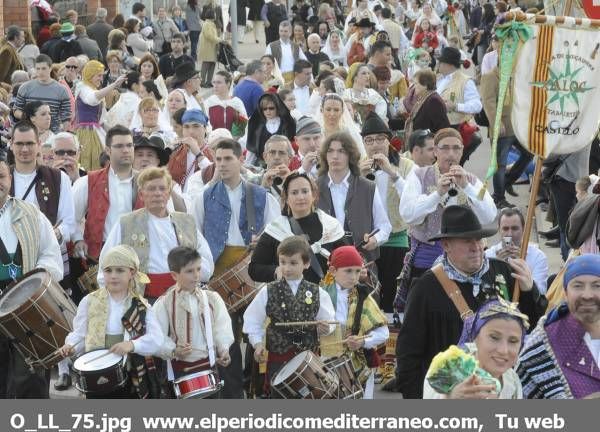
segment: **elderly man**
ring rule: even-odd
[[[262,159],[266,162],[266,170],[262,173],[260,182],[261,186],[265,188],[279,200],[281,193],[281,185],[290,172],[288,166],[291,160],[293,154],[293,150],[290,141],[286,136],[280,135],[273,135],[266,141]]]
[[[195,64],[191,62],[185,62],[175,67],[174,72],[171,82],[172,88],[179,88],[183,91],[186,102],[186,107],[188,110],[197,109],[201,110],[202,98],[199,92],[200,88],[200,80],[199,71],[195,69]]]
[[[12,178],[7,159],[7,148],[0,146],[0,289],[4,290],[8,285],[27,273],[35,269],[44,269],[56,283],[63,278],[63,264],[61,258],[60,248],[51,224],[35,205],[10,196]],[[48,398],[49,371],[36,369],[33,371],[12,343],[2,334],[0,340],[0,398]]]
[[[69,57],[65,62],[65,72],[64,79],[71,91],[75,96],[77,87],[80,82],[80,69],[79,60],[75,57]]]
[[[563,282],[567,302],[554,309],[545,317],[541,319],[537,326],[528,337],[521,353],[517,371],[523,385],[523,393],[526,398],[537,399],[579,399],[598,395],[600,391],[600,256],[587,254],[572,259],[566,265]]]
[[[507,261],[506,260],[519,257],[525,223],[524,217],[520,210],[516,208],[505,208],[500,211],[498,223],[502,241],[490,247],[486,251],[487,258],[495,258]],[[540,293],[545,294],[547,290],[548,266],[547,258],[544,252],[540,250],[538,246],[530,243],[527,248],[526,262],[533,275],[533,278]]]
[[[290,170],[297,170],[302,173],[308,173],[316,179],[317,175],[319,158],[319,152],[323,136],[322,130],[320,124],[313,118],[309,116],[303,116],[296,122],[296,132],[295,141],[298,147],[297,153],[292,159],[289,165]]]
[[[321,39],[319,35],[315,33],[313,33],[308,36],[307,41],[307,49],[305,53],[307,59],[312,65],[312,73],[314,77],[318,76],[320,72],[320,63],[330,60],[327,54],[323,53],[321,49]]]
[[[24,36],[24,32],[19,26],[11,25],[6,29],[5,43],[0,48],[0,81],[9,84],[12,73],[16,70],[21,70],[25,68],[20,58],[17,50],[23,45],[25,40]]]
[[[177,246],[187,246],[196,249],[202,257],[201,270],[201,280],[207,282],[213,273],[214,267],[211,251],[205,239],[197,228],[192,216],[187,214],[174,211],[170,212],[167,207],[173,183],[170,175],[165,168],[149,167],[140,173],[137,180],[144,207],[133,212],[121,216],[119,222],[114,225],[106,240],[100,255],[100,261],[107,251],[120,244],[126,244],[134,248],[140,260],[140,269],[149,276],[150,282],[145,289],[144,296],[152,303],[176,282],[172,278],[168,267],[167,258],[169,251]],[[99,282],[103,283],[103,275],[99,270]]]
[[[370,112],[363,125],[361,133],[368,157],[360,162],[361,174],[375,181],[382,202],[385,206],[392,228],[388,241],[380,247],[380,256],[376,261],[379,279],[383,285],[380,294],[380,305],[384,312],[391,314],[396,290],[396,280],[402,267],[399,263],[403,262],[405,255],[409,248],[409,241],[407,233],[408,226],[402,219],[399,212],[400,197],[404,187],[406,177],[414,167],[413,162],[400,156],[390,144],[392,133],[386,124],[375,112]]]
[[[512,298],[515,280],[519,281],[521,292],[519,302],[519,309],[529,316],[530,322],[535,323],[543,313],[548,302],[538,291],[525,261],[517,258],[511,259],[507,262],[485,258],[482,239],[494,235],[497,229],[482,227],[475,213],[468,206],[450,206],[443,211],[440,233],[429,240],[442,242],[444,254],[436,264],[415,282],[409,294],[403,324],[397,339],[396,352],[397,357],[396,384],[405,398],[421,398],[425,374],[434,356],[459,340],[465,318],[471,315],[487,299],[494,296],[500,296],[508,300]]]
[[[86,175],[86,171],[79,167],[78,161],[79,157],[79,144],[77,136],[68,132],[60,132],[52,137],[50,140],[54,154],[53,163],[53,167],[66,173],[69,177],[72,184],[81,177]]]
[[[424,273],[443,252],[440,241],[433,242],[428,239],[439,231],[442,211],[446,205],[462,204],[470,206],[482,224],[489,224],[494,220],[497,210],[490,194],[486,191],[482,199],[478,197],[483,183],[472,174],[467,172],[458,164],[463,152],[462,136],[455,129],[446,128],[437,132],[434,138],[434,151],[437,161],[434,165],[418,168],[408,175],[400,203],[400,215],[410,227],[411,243],[411,251],[404,269],[396,305],[401,309],[405,300],[411,277],[417,277]]]

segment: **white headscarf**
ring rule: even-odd
[[[336,29],[330,32],[327,38],[322,52],[326,54],[332,62],[334,62],[342,66],[347,66],[347,52],[345,48],[345,38],[343,32]],[[334,52],[331,46],[331,36],[334,32],[339,36],[340,40],[338,51]],[[341,63],[339,62],[340,57],[343,59]]]

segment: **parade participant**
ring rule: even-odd
[[[400,198],[404,187],[406,177],[413,168],[414,164],[410,160],[400,156],[390,144],[392,133],[382,119],[376,113],[371,112],[364,123],[362,130],[363,141],[367,152],[367,158],[359,162],[362,176],[371,176],[377,186],[381,201],[385,206],[392,228],[388,241],[380,247],[380,256],[376,261],[379,279],[382,285],[382,290],[379,294],[381,308],[387,313],[393,313],[393,303],[396,291],[396,280],[402,268],[398,263],[403,263],[405,255],[409,248],[409,241],[407,231],[408,226],[402,219],[399,213]]]
[[[270,136],[275,135],[282,135],[287,136],[290,140],[293,139],[296,129],[296,123],[290,114],[289,110],[277,94],[265,93],[259,99],[257,108],[250,118],[248,126],[246,147],[248,151],[246,158],[246,164],[260,165],[264,162],[262,158],[264,151],[264,145]]]
[[[318,154],[323,136],[322,130],[320,124],[311,117],[307,116],[303,116],[296,122],[296,135],[294,139],[298,148],[297,152],[293,157],[289,165],[290,170],[298,170],[301,172],[309,173],[312,177],[316,178],[317,174],[317,169],[319,154]]]
[[[142,294],[151,304],[167,290],[174,283],[167,265],[167,253],[176,246],[186,246],[197,250],[202,257],[202,269],[201,280],[207,282],[210,278],[214,268],[211,252],[207,242],[196,227],[193,217],[185,213],[169,210],[167,204],[171,196],[172,184],[171,176],[165,168],[150,167],[143,170],[137,177],[137,182],[144,207],[132,212],[121,216],[118,222],[112,227],[100,255],[100,259],[116,245],[123,244],[131,246],[135,251],[140,261],[140,270],[147,274],[150,280]],[[98,281],[102,283],[103,275],[99,270]]]
[[[265,78],[262,84],[265,91],[269,90],[271,88],[280,89],[278,88],[283,88],[284,80],[276,60],[274,56],[270,54],[266,54],[261,57],[261,62],[265,74]]]
[[[170,45],[173,50],[169,53],[164,53],[159,59],[159,67],[161,75],[166,79],[174,75],[177,67],[184,63],[188,62],[193,64],[195,60],[184,52],[186,39],[185,35],[181,33],[174,33],[170,41]]]
[[[7,159],[7,149],[0,144],[0,289],[5,290],[8,285],[27,273],[35,269],[43,269],[49,273],[53,281],[58,282],[63,278],[63,264],[61,258],[60,248],[51,224],[45,216],[32,204],[10,196],[12,178]],[[0,335],[0,398],[48,398],[49,371],[37,368],[31,373],[30,367],[6,336]],[[29,148],[38,142],[33,136]],[[17,134],[20,143],[21,139]]]
[[[424,69],[419,71],[415,74],[413,84],[406,98],[404,98],[400,107],[400,111],[406,111],[408,115],[405,125],[406,136],[410,136],[414,130],[429,130],[435,133],[439,130],[450,127],[450,123],[448,119],[447,110],[444,102],[440,96],[436,91],[436,75],[429,69]]]
[[[172,88],[178,88],[183,91],[186,101],[187,110],[196,109],[202,110],[202,98],[199,92],[200,88],[200,77],[199,75],[200,71],[196,70],[194,63],[185,62],[175,68],[175,72],[171,82]]]
[[[441,76],[437,81],[437,92],[445,102],[451,127],[460,131],[463,136],[464,149],[460,163],[461,167],[481,143],[481,135],[476,130],[472,124],[472,116],[482,111],[481,98],[473,80],[460,71],[461,63],[461,55],[458,49],[446,46],[438,59],[439,69]]]
[[[169,252],[167,259],[171,276],[175,282],[156,302],[152,308],[165,336],[159,355],[167,361],[167,379],[173,381],[185,375],[188,368],[194,368],[194,373],[210,369],[215,366],[215,362],[222,366],[228,366],[231,360],[229,356],[229,347],[235,342],[230,319],[225,303],[218,293],[201,287],[203,259],[196,249],[183,246],[177,246]],[[208,360],[209,364],[201,365]]]
[[[429,130],[425,130],[417,129],[409,136],[408,147],[408,154],[417,167],[425,167],[433,165],[436,160],[434,153],[434,149],[435,145],[434,140],[434,134]]]
[[[185,96],[185,94],[182,89],[173,89],[167,97],[165,105],[162,110],[161,115],[161,122],[168,123],[176,136],[181,137],[180,131],[176,129],[177,124],[176,123],[174,117],[177,112],[182,109],[185,110],[187,106],[187,102]]]
[[[108,166],[99,170],[88,172],[88,175],[77,180],[73,186],[73,192],[75,207],[75,218],[79,226],[73,236],[74,246],[74,255],[82,258],[88,256],[97,259],[100,253],[102,246],[114,224],[118,222],[120,216],[143,206],[142,202],[138,198],[137,186],[133,169],[134,147],[131,131],[123,126],[116,126],[107,131],[106,142],[106,151],[111,161]],[[83,225],[85,217],[85,222],[83,234],[79,227]]]
[[[166,148],[164,141],[160,134],[152,134],[148,137],[142,136],[138,136],[134,137],[134,155],[133,170],[140,171],[148,167],[161,167],[167,165],[170,154],[170,150]]]
[[[307,39],[308,48],[305,52],[307,59],[312,65],[312,76],[318,76],[320,71],[319,68],[321,63],[329,60],[328,55],[324,53],[321,49],[321,39],[318,34],[312,33],[314,34],[309,35]]]
[[[429,238],[439,232],[442,212],[445,206],[454,204],[469,205],[473,210],[482,224],[489,224],[494,220],[497,211],[492,198],[486,190],[483,200],[478,197],[483,184],[474,175],[465,171],[458,163],[461,157],[463,148],[461,135],[454,129],[446,128],[437,132],[434,138],[434,151],[437,161],[434,165],[415,169],[407,177],[400,203],[400,215],[410,227],[409,231],[411,238],[411,252],[404,268],[410,273],[405,273],[404,289],[408,290],[409,280],[424,273],[443,252],[440,242],[431,242]],[[398,293],[405,299],[406,291]]]
[[[386,317],[370,294],[372,289],[358,282],[363,268],[362,258],[354,246],[343,246],[334,250],[329,259],[329,272],[333,279],[332,283],[322,287],[330,296],[335,309],[336,321],[341,322],[343,339],[347,341],[346,345],[352,360],[353,366],[360,383],[364,388],[364,399],[373,399],[374,381],[374,368],[379,367],[379,358],[374,348],[386,342],[389,336]]]
[[[517,371],[523,385],[524,396],[529,399],[580,399],[600,391],[600,374],[598,366],[600,362],[600,255],[585,254],[568,261],[563,279],[566,301],[543,317],[527,339],[520,356]]]
[[[169,141],[176,139],[176,135],[172,130],[170,122],[161,115],[161,106],[157,99],[151,96],[145,97],[140,101],[135,114],[130,125],[129,126],[135,136],[142,135],[140,136],[148,137],[154,134],[159,134],[163,136]]]
[[[348,77],[346,81],[347,88],[344,94],[344,99],[348,101],[352,106],[354,113],[354,121],[360,125],[364,122],[369,112],[374,111],[383,119],[386,119],[387,110],[387,106],[385,101],[377,91],[369,87],[371,74],[369,67],[366,64],[360,63],[355,66],[353,65],[350,69]]]
[[[160,101],[167,97],[168,93],[164,78],[161,74],[159,67],[153,54],[149,53],[140,58],[138,69],[140,73],[140,82],[151,81],[156,85],[160,95]]]
[[[292,82],[294,78],[294,73],[293,71],[295,62],[301,59],[306,61],[306,57],[301,48],[296,44],[292,42],[290,38],[292,29],[291,24],[287,21],[283,21],[278,25],[279,31],[279,39],[268,40],[268,44],[266,49],[265,54],[271,54],[276,60],[284,79],[284,84]]]
[[[520,252],[525,224],[525,218],[519,209],[515,208],[504,208],[499,213],[498,222],[499,232],[502,240],[486,249],[486,256],[489,258],[496,258],[502,260],[506,260],[520,257]],[[546,294],[547,289],[548,267],[548,261],[544,252],[540,250],[538,246],[530,242],[527,246],[526,261],[537,287],[541,294]]]
[[[277,248],[283,240],[294,235],[305,235],[311,247],[310,260],[310,266],[304,272],[304,279],[314,283],[319,283],[327,270],[327,259],[332,250],[344,244],[344,230],[339,221],[316,207],[318,192],[315,184],[306,174],[292,173],[285,180],[282,187],[282,200],[284,204],[283,215],[278,216],[265,227],[265,231],[260,237],[253,252],[248,271],[251,278],[256,281],[263,282],[270,282],[280,278],[282,269],[278,266]]]
[[[341,95],[336,90],[336,93],[328,93],[323,96],[320,111],[317,117],[317,121],[321,124],[324,136],[327,137],[335,133],[342,132],[349,133],[359,150],[361,157],[366,154],[360,133],[360,128],[354,121]],[[333,78],[334,84],[338,85],[342,83],[341,79]],[[329,79],[324,80],[327,83]]]
[[[140,76],[138,71],[130,71],[127,74],[118,100],[109,110],[104,118],[104,126],[109,129],[119,124],[127,126],[131,124],[134,117],[138,109],[141,99],[138,94],[140,83]]]
[[[77,179],[86,175],[86,171],[81,168],[78,163],[79,149],[79,143],[76,136],[74,134],[67,132],[60,132],[53,137],[50,141],[53,152],[53,167],[62,171],[68,175],[72,185]]]
[[[260,174],[257,178],[257,183],[268,190],[272,195],[279,199],[281,192],[281,185],[285,179],[290,173],[289,165],[293,154],[293,149],[288,138],[282,135],[274,135],[269,138],[265,144],[265,149],[263,155],[263,159],[266,165],[265,171]]]
[[[520,312],[516,304],[508,302],[500,297],[491,299],[480,307],[475,315],[465,320],[462,334],[458,345],[477,359],[480,368],[487,372],[501,383],[500,393],[496,394],[496,385],[484,382],[479,377],[472,375],[453,387],[450,393],[446,395],[436,392],[425,379],[423,399],[523,399],[523,391],[519,377],[513,368],[517,362],[519,353],[525,341],[525,335],[529,326],[528,317]]]
[[[29,122],[34,125],[37,131],[39,143],[44,147],[53,136],[55,134],[50,130],[51,118],[50,107],[45,103],[37,99],[26,104],[23,110],[22,120]]]
[[[352,10],[346,18],[344,31],[347,32],[350,25],[351,20],[353,19],[357,22],[366,17],[373,22],[377,22],[377,18],[375,14],[368,7],[368,0],[356,0],[356,8],[352,8]]]
[[[82,74],[82,82],[76,100],[75,126],[76,134],[82,146],[80,153],[80,164],[88,171],[96,170],[100,168],[100,163],[99,159],[100,155],[104,149],[106,135],[104,131],[100,126],[100,119],[104,111],[103,98],[115,88],[119,88],[126,78],[125,75],[120,76],[115,82],[104,88],[100,89],[100,86],[103,80],[104,66],[98,61],[92,60],[87,63],[83,69]]]
[[[151,356],[156,355],[163,343],[164,335],[151,307],[138,293],[137,284],[149,283],[148,277],[139,270],[139,260],[132,247],[120,245],[113,248],[105,254],[100,264],[106,278],[106,286],[99,289],[85,296],[78,305],[77,313],[73,321],[73,330],[66,338],[60,352],[64,358],[98,349],[105,348],[120,356],[127,356],[128,379],[125,385],[101,397],[106,398],[158,398],[160,394],[159,383]],[[86,398],[95,398],[88,394]]]
[[[304,115],[308,115],[311,111],[309,102],[311,94],[315,87],[312,81],[312,68],[313,66],[309,61],[300,59],[295,61],[293,67],[294,77],[293,81],[285,85],[284,88],[293,91],[296,101],[296,107],[299,112]]]
[[[422,398],[425,374],[434,356],[459,341],[463,326],[463,320],[470,315],[489,297],[502,296],[506,301],[512,298],[515,282],[519,281],[520,290],[519,309],[529,317],[530,322],[534,325],[545,310],[547,301],[538,291],[525,261],[519,258],[511,259],[508,263],[484,257],[483,238],[496,234],[496,227],[484,228],[473,211],[468,206],[453,206],[445,208],[442,216],[441,229],[430,241],[441,240],[444,253],[439,263],[416,280],[409,293],[404,318],[396,344],[397,367],[396,372],[396,386],[405,398]]]
[[[327,322],[335,319],[335,311],[329,295],[317,285],[303,278],[303,270],[310,268],[310,246],[304,238],[299,236],[292,236],[282,241],[277,250],[280,269],[280,277],[262,288],[245,311],[243,331],[247,334],[250,343],[254,349],[254,358],[259,363],[264,361],[266,355],[268,383],[280,367],[299,353],[306,350],[317,350],[319,336],[330,333],[333,329]],[[317,325],[294,327],[276,326],[275,323],[296,322],[299,321],[317,321]],[[271,320],[265,329],[266,319]]]
[[[358,29],[357,32],[348,37],[345,47],[348,54],[347,61],[348,66],[351,66],[356,63],[366,62],[367,56],[373,37],[373,34],[377,19],[373,20],[367,17],[364,17],[358,21],[356,25]]]
[[[317,182],[319,193],[318,207],[326,213],[336,218],[342,225],[345,231],[351,232],[355,244],[363,244],[362,249],[368,262],[379,259],[379,247],[388,240],[392,228],[379,192],[376,183],[361,177],[358,165],[360,155],[357,147],[349,134],[342,132],[328,136],[323,143],[320,155],[321,165]],[[368,235],[373,232],[372,236]]]
[[[206,136],[206,127],[209,121],[205,113],[199,109],[187,109],[182,117],[183,131],[183,138],[178,139],[179,147],[175,149],[168,163],[168,168],[173,179],[181,188],[184,193],[187,192],[188,180],[195,172],[200,171],[210,164],[213,159],[213,156],[205,142]]]
[[[231,96],[230,92],[232,81],[232,75],[226,71],[219,71],[212,77],[213,94],[207,98],[204,104],[207,112],[212,129],[224,128],[232,131],[232,135],[237,138],[244,136],[248,117],[243,102],[237,97]]]

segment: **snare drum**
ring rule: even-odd
[[[363,390],[354,371],[351,359],[345,355],[325,360],[324,368],[339,378],[339,385],[337,395],[337,399],[362,399],[363,395]]]
[[[82,393],[92,396],[99,396],[108,394],[120,388],[124,387],[128,379],[125,366],[125,358],[113,353],[109,353],[109,349],[98,349],[86,353],[81,356],[74,362],[73,369],[75,373],[75,387]]]
[[[251,302],[262,285],[253,281],[248,274],[248,268],[251,258],[251,254],[248,254],[238,263],[208,283],[208,287],[219,294],[225,302],[230,313],[235,312],[241,309]]]
[[[177,399],[185,399],[206,398],[218,392],[222,389],[224,382],[219,379],[218,371],[216,370],[209,369],[180,377],[173,382],[174,393]]]
[[[66,337],[72,329],[72,322],[77,310],[76,306],[57,283],[53,282],[49,273],[41,269],[36,269],[24,275],[22,279],[8,287],[7,291],[0,297],[0,330],[14,345],[28,364],[50,368],[63,358],[57,352],[63,344]]]
[[[338,377],[326,369],[322,361],[312,351],[304,351],[293,358],[287,363],[283,365],[273,377],[270,387],[285,399],[336,399],[339,383]]]

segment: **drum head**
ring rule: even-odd
[[[123,360],[123,357],[113,353],[110,353],[104,356],[102,356],[110,351],[107,349],[100,349],[85,353],[76,360],[73,365],[74,369],[82,372],[102,370],[115,365]]]
[[[7,292],[0,298],[0,317],[15,311],[17,309],[33,296],[36,291],[43,285],[48,275],[46,272],[37,272],[30,275],[17,283]]]
[[[311,355],[311,351],[305,351],[294,356],[291,360],[281,367],[275,376],[272,381],[272,385],[274,386],[279,384],[289,377],[294,371],[296,371],[301,364],[306,361],[307,357]]]

